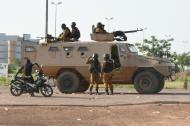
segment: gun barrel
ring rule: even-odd
[[[132,33],[140,31],[143,31],[143,29],[137,30],[139,29],[135,30],[125,31],[122,32],[127,33]]]

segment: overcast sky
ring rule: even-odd
[[[132,30],[138,28],[148,28],[144,32],[144,37],[148,38],[152,35],[156,35],[159,39],[166,38],[170,35],[176,40],[173,43],[172,50],[179,52],[190,51],[190,0],[49,0],[49,33],[54,34],[54,6],[50,4],[53,1],[61,1],[64,3],[58,7],[58,12],[57,33],[62,32],[60,27],[61,23],[66,23],[70,27],[71,22],[73,21],[77,22],[77,24],[81,31],[82,36],[81,40],[90,40],[91,26],[99,21],[103,22],[106,26],[108,24],[104,17],[114,17],[114,20],[110,21],[110,27],[111,31],[115,29],[116,30]],[[33,37],[44,36],[45,28],[45,0],[0,0],[0,33],[14,34],[21,35],[24,33],[32,34]],[[138,42],[142,42],[143,38],[143,32],[138,32],[140,33],[128,34],[129,42],[133,43]]]

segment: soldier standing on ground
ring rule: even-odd
[[[59,36],[57,40],[60,41],[72,41],[70,40],[71,38],[71,33],[69,28],[65,26],[67,25],[63,24],[62,23],[62,27],[61,25],[63,31]]]
[[[113,91],[112,78],[112,72],[114,68],[114,66],[113,62],[110,58],[110,55],[108,54],[104,54],[104,60],[102,69],[103,75],[103,82],[105,86],[105,92],[108,96],[109,94],[108,86],[110,88],[111,94],[112,95],[113,95]]]
[[[90,76],[91,85],[90,86],[90,95],[92,95],[93,86],[95,85],[96,87],[96,94],[100,93],[98,92],[99,86],[98,84],[100,79],[101,69],[101,65],[98,59],[98,54],[94,53],[93,56],[89,57],[86,63],[89,64],[90,64],[89,71],[91,75]]]
[[[76,27],[76,23],[74,22],[72,22],[71,26],[72,30],[71,33],[71,37],[73,41],[78,41],[78,40],[80,37],[80,32],[78,28]]]

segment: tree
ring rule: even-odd
[[[141,53],[142,53],[147,56],[161,57],[162,58],[164,56],[176,65],[176,72],[179,72],[180,70],[184,71],[185,69],[190,67],[190,52],[186,53],[178,54],[175,52],[172,53],[171,50],[171,43],[174,39],[173,38],[158,40],[155,36],[151,36],[151,38],[149,41],[148,39],[144,39],[143,43],[136,43],[136,45]]]
[[[186,53],[178,54],[176,57],[176,61],[175,59],[176,65],[177,63],[182,70],[183,71],[185,71],[185,68],[189,68],[190,66],[190,52]]]
[[[171,57],[171,44],[170,42],[174,40],[173,38],[158,40],[155,36],[151,36],[151,40],[145,39],[144,40],[142,44],[140,43],[136,43],[136,46],[139,48],[140,52],[141,52],[147,56],[164,57],[162,56]]]

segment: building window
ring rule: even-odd
[[[25,52],[35,52],[35,48],[33,47],[26,47],[25,50]]]
[[[15,56],[16,59],[21,59],[21,53],[16,53]]]

